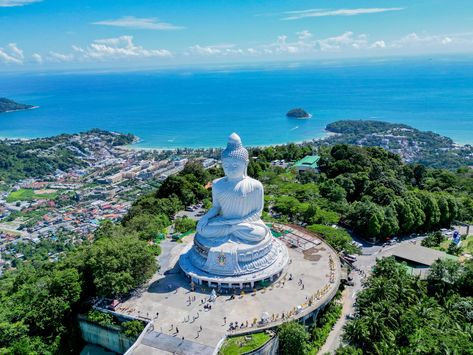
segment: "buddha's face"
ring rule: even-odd
[[[246,171],[247,163],[240,159],[237,159],[227,158],[222,160],[222,163],[224,171],[226,176],[232,179],[244,177],[246,175]]]

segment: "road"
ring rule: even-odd
[[[343,328],[347,321],[347,315],[354,313],[354,304],[356,300],[356,296],[363,288],[363,281],[370,275],[372,267],[376,264],[376,259],[382,257],[385,252],[395,247],[395,245],[391,246],[373,245],[353,237],[354,240],[363,244],[362,250],[362,254],[358,256],[354,266],[359,270],[353,270],[350,274],[354,282],[354,286],[347,286],[342,294],[343,304],[342,312],[341,316],[334,326],[325,343],[318,352],[318,354],[333,353],[342,343],[341,339],[343,332]],[[418,236],[418,237],[402,240],[399,244],[410,243],[419,243],[426,236]]]

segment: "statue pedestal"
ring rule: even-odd
[[[281,274],[288,261],[288,252],[285,245],[273,237],[270,230],[260,242],[253,244],[243,243],[232,236],[213,239],[209,239],[196,234],[193,245],[180,257],[179,262],[181,269],[191,278],[194,283],[213,287],[230,288],[252,288],[265,285],[276,280]]]

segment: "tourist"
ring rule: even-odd
[[[179,332],[179,330],[177,326],[176,325],[175,332],[177,335]]]
[[[224,319],[224,324],[226,324],[227,317],[226,319],[225,315],[223,319]]]

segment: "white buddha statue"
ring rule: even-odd
[[[230,135],[226,149],[222,153],[222,161],[225,177],[217,179],[213,182],[212,193],[213,206],[201,219],[197,225],[197,231],[200,237],[215,241],[222,239],[222,241],[231,240],[252,244],[260,242],[270,231],[261,219],[262,212],[264,205],[264,193],[262,184],[257,180],[247,176],[248,152],[242,145],[240,137],[235,133]]]

